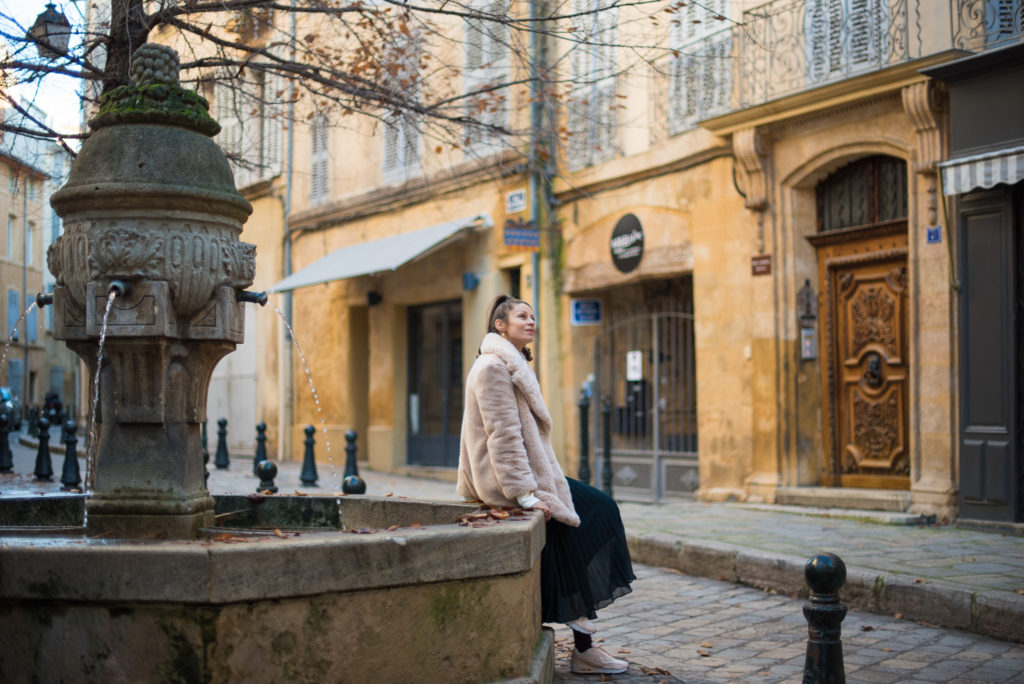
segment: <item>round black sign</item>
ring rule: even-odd
[[[644,234],[638,218],[632,214],[627,214],[618,221],[613,231],[610,243],[610,249],[613,262],[616,268],[623,273],[631,272],[638,266],[642,258],[644,245]]]

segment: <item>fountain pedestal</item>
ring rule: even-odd
[[[109,92],[64,186],[52,197],[51,204],[64,221],[65,232],[48,251],[48,265],[57,282],[53,297],[55,338],[66,341],[99,380],[99,405],[94,409],[95,435],[86,433],[87,453],[93,454],[94,470],[85,480],[92,493],[87,505],[88,533],[124,537],[194,538],[200,528],[213,523],[213,501],[205,487],[201,434],[210,377],[217,362],[243,340],[244,310],[237,293],[253,283],[255,246],[238,240],[251,206],[235,189],[229,163],[211,137],[220,128],[208,115],[205,99],[178,86],[176,55],[164,47],[144,45],[142,59],[161,64],[128,85]],[[129,285],[110,307],[101,358],[99,345],[112,280]]]

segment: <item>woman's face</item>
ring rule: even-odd
[[[507,320],[499,320],[496,325],[500,333],[504,333],[505,337],[520,350],[535,339],[536,325],[534,314],[531,307],[524,303],[519,303],[509,312]]]

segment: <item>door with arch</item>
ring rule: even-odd
[[[907,168],[903,160],[885,156],[874,156],[852,162],[827,177],[817,188],[818,233],[808,238],[816,249],[822,330],[820,343],[824,452],[821,467],[821,484],[829,486],[908,489],[910,476],[908,411],[910,378],[908,322],[907,233]]]

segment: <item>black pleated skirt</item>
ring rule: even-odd
[[[580,527],[572,527],[552,519],[546,523],[546,543],[541,556],[542,621],[548,623],[566,623],[581,617],[595,618],[598,610],[631,591],[630,584],[635,579],[619,509],[614,500],[601,491],[571,478],[567,478],[574,505],[581,522]]]

